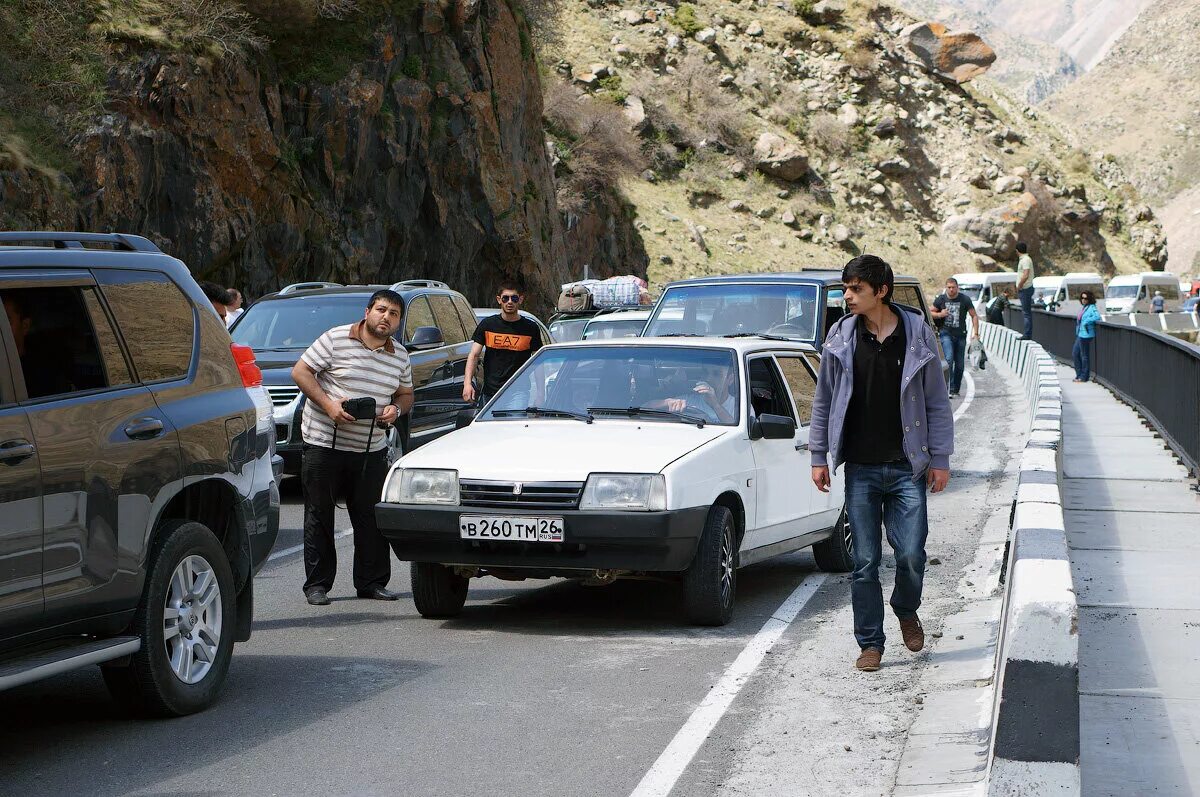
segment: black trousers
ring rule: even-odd
[[[374,506],[380,501],[388,467],[385,450],[367,453],[348,452],[304,444],[301,478],[305,500],[304,521],[304,555],[306,578],[303,589],[306,595],[315,588],[331,590],[335,581],[337,562],[334,535],[334,506],[344,495],[353,530],[354,542],[353,581],[356,591],[386,586],[390,578],[390,547],[377,528]]]

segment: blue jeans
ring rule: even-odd
[[[1076,378],[1082,381],[1089,381],[1090,377],[1090,353],[1092,338],[1085,338],[1077,337],[1073,347],[1073,358]]]
[[[965,364],[965,357],[967,345],[967,336],[957,336],[944,331],[940,333],[940,337],[944,358],[948,367],[947,378],[950,392],[956,393],[960,390]]]
[[[1023,336],[1027,338],[1032,338],[1033,324],[1032,307],[1034,288],[1030,286],[1019,291],[1018,294],[1023,315],[1024,329]]]
[[[883,651],[885,640],[883,625],[884,613],[879,571],[882,552],[881,525],[886,527],[888,541],[895,552],[895,585],[889,602],[898,619],[915,615],[920,605],[926,559],[925,547],[928,531],[925,479],[914,481],[911,466],[906,462],[879,465],[845,464],[846,506],[851,527],[854,568],[851,579],[851,587],[855,637],[861,648],[873,647]]]

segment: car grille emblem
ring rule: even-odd
[[[513,495],[518,496],[522,494],[523,490],[523,484],[519,482],[514,484],[513,489]]]

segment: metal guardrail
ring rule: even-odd
[[[1142,328],[1101,321],[1097,323],[1090,368],[1095,379],[1115,392],[1145,416],[1156,428],[1194,475],[1200,472],[1200,349],[1162,333]],[[1034,309],[1033,338],[1057,359],[1071,363],[1075,332],[1075,318]],[[1020,309],[1008,308],[1005,325],[1020,332],[1023,327]]]

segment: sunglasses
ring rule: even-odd
[[[511,295],[503,295],[499,297],[501,303],[515,303],[521,301],[521,296],[518,294]]]

